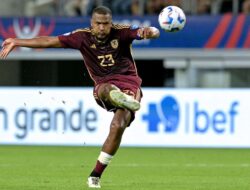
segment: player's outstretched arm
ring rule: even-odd
[[[62,47],[62,46],[58,38],[59,37],[51,37],[45,36],[43,37],[39,37],[30,39],[26,39],[10,38],[6,39],[2,44],[2,49],[0,53],[0,58],[6,58],[12,50],[16,47],[20,47],[39,48],[58,48]]]
[[[140,28],[138,32],[139,32],[140,37],[144,39],[151,39],[158,38],[160,35],[160,33],[158,29],[154,27],[143,27],[145,28]]]

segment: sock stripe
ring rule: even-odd
[[[104,152],[101,152],[98,158],[98,161],[105,165],[107,165],[112,161],[110,160],[114,157],[113,156],[108,154]]]

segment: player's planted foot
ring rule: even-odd
[[[101,188],[100,182],[100,178],[98,177],[94,177],[90,176],[89,178],[88,176],[88,180],[87,183],[89,188]]]
[[[110,97],[112,100],[118,107],[125,108],[132,111],[136,111],[140,109],[140,103],[132,97],[124,93],[119,90],[111,90],[110,93]]]

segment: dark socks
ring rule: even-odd
[[[94,169],[91,173],[90,176],[97,177],[101,177],[101,176],[103,172],[107,166],[107,165],[102,164],[98,159],[96,165]]]

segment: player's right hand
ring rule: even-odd
[[[1,59],[5,59],[8,55],[16,46],[15,39],[13,38],[9,38],[5,40],[2,44],[2,48],[0,53],[0,57]]]

